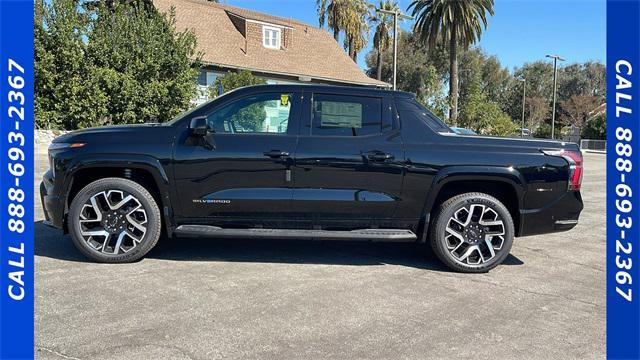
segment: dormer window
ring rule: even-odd
[[[275,27],[263,26],[263,46],[267,48],[274,49],[280,49],[281,45],[281,29]]]

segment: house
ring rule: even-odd
[[[206,101],[207,87],[214,83],[217,77],[229,71],[245,69],[249,70],[255,75],[266,79],[268,83],[296,83],[305,82],[357,86],[388,87],[388,84],[368,77],[348,56],[330,34],[326,31],[295,20],[282,18],[245,9],[203,0],[153,0],[155,6],[162,12],[168,12],[173,6],[176,16],[176,25],[178,30],[191,29],[198,39],[198,50],[203,53],[202,61],[204,65],[198,79],[198,83],[201,95],[197,102]]]

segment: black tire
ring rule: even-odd
[[[513,243],[514,235],[514,224],[511,215],[505,206],[497,199],[489,195],[482,193],[466,193],[452,197],[441,204],[430,227],[429,238],[430,243],[433,250],[436,255],[446,266],[455,271],[467,273],[480,273],[487,272],[502,263],[509,254]],[[463,208],[470,207],[475,204],[482,205],[489,208],[498,214],[504,225],[504,235],[501,236],[504,240],[499,250],[494,249],[495,255],[487,261],[477,265],[472,265],[464,263],[455,258],[447,247],[447,226],[456,212]],[[481,259],[480,254],[476,252],[478,259]],[[464,246],[471,246],[464,242]],[[482,238],[479,234],[477,238]]]
[[[125,263],[137,261],[146,255],[156,244],[161,234],[161,214],[155,198],[141,185],[131,180],[120,178],[105,178],[93,182],[84,187],[75,197],[71,203],[68,216],[68,226],[72,240],[77,249],[90,259],[103,263]],[[115,254],[108,254],[91,247],[81,234],[80,216],[84,206],[95,195],[111,190],[122,191],[133,196],[144,209],[146,218],[146,230],[138,244],[126,252]]]

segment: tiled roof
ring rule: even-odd
[[[233,68],[241,68],[260,72],[284,75],[301,76],[363,85],[388,86],[387,84],[368,77],[348,56],[330,34],[326,31],[298,21],[264,14],[249,10],[202,0],[153,0],[159,11],[166,12],[174,6],[176,15],[176,25],[179,30],[189,29],[193,30],[198,40],[198,49],[204,53],[203,61],[207,64]],[[279,50],[267,49],[259,41],[250,39],[245,43],[245,38],[232,22],[229,13],[245,19],[293,28],[291,43],[286,49]]]

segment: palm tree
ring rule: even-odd
[[[369,30],[367,19],[371,7],[366,0],[316,0],[320,27],[322,28],[326,22],[333,31],[334,39],[338,42],[341,30],[345,32],[344,46],[348,51],[350,57],[356,61],[358,52],[366,46],[368,38]]]
[[[343,29],[345,32],[345,46],[348,50],[348,53],[355,63],[357,61],[358,52],[364,48],[367,45],[369,36],[369,25],[367,20],[374,9],[366,0],[351,0],[344,12],[346,16],[343,23]]]
[[[487,14],[494,15],[494,0],[415,0],[410,4],[409,9],[413,8],[412,15],[417,18],[413,30],[420,35],[423,40],[427,41],[428,49],[434,49],[439,41],[449,41],[450,79],[449,83],[450,111],[449,116],[451,124],[456,125],[458,114],[458,74],[457,51],[459,45],[466,49],[472,44],[479,40],[483,29],[487,27]]]
[[[370,22],[375,26],[375,30],[373,40],[377,54],[376,67],[377,80],[382,80],[382,53],[388,49],[391,45],[392,39],[390,34],[393,29],[393,16],[386,14],[373,12],[370,18]],[[390,11],[399,11],[400,9],[396,0],[380,0],[378,9]]]
[[[347,3],[343,0],[316,0],[319,20],[319,27],[323,28],[326,21],[333,32],[334,39],[338,42],[344,16],[343,12],[344,4]]]

